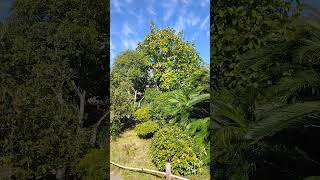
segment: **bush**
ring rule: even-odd
[[[156,122],[150,121],[146,121],[148,122],[145,122],[136,126],[135,131],[140,138],[148,138],[152,137],[155,132],[156,132],[158,128],[158,124]]]
[[[175,118],[174,109],[175,111],[175,106],[172,105],[169,101],[169,99],[171,99],[175,98],[178,91],[178,90],[176,91],[164,92],[160,94],[156,97],[154,99],[150,104],[151,105],[150,114],[152,119],[155,120],[159,121],[160,120],[164,120],[168,122],[169,121]]]
[[[107,162],[107,154],[105,150],[106,149],[94,149],[87,154],[82,158],[77,166],[77,170],[81,175],[81,179],[88,180],[103,180],[108,179],[108,174],[106,173],[109,168],[109,162]]]
[[[145,106],[135,111],[134,116],[136,120],[138,123],[142,123],[150,120],[150,116],[149,112],[151,107],[149,106]]]
[[[149,104],[154,101],[154,99],[158,97],[162,92],[159,90],[155,88],[146,88],[144,95],[144,99],[142,103],[143,104]]]
[[[172,173],[176,175],[187,175],[198,174],[202,163],[192,149],[194,149],[192,138],[190,137],[183,131],[177,127],[167,127],[162,129],[157,132],[152,140],[151,147],[151,154],[152,160],[156,167],[161,170],[165,170],[165,164],[170,161],[172,164]]]

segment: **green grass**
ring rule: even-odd
[[[126,166],[137,168],[145,168],[149,169],[156,170],[155,166],[154,166],[148,153],[151,141],[150,139],[140,139],[133,130],[130,130],[125,132],[118,138],[114,140],[111,140],[110,151],[110,160],[116,163]],[[125,180],[161,180],[162,178],[157,177],[153,175],[136,172],[122,169],[115,166],[111,165],[110,169],[111,175],[117,176],[121,176]]]
[[[148,169],[157,170],[157,169],[153,164],[149,152],[149,148],[151,143],[151,139],[140,139],[137,135],[133,130],[128,130],[122,134],[118,139],[111,140],[110,151],[110,160],[121,165],[137,168],[144,168]],[[119,176],[123,178],[123,180],[160,180],[165,179],[153,175],[142,173],[126,170],[120,168],[110,164],[110,171],[111,175],[115,176]],[[204,174],[206,175],[189,177],[192,180],[199,180],[197,179],[205,180],[209,179],[209,170]]]

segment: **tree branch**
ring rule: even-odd
[[[109,113],[110,112],[106,112],[93,127],[93,131],[90,141],[90,146],[94,146],[96,142],[96,139],[98,128],[103,120],[104,120]]]
[[[80,111],[79,114],[79,123],[80,129],[83,125],[84,109],[85,107],[85,97],[86,93],[85,89],[81,94],[80,88],[79,88],[75,85],[74,81],[71,81],[71,84],[72,86],[75,90],[78,95],[78,96],[80,100],[79,111]]]

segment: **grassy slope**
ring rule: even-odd
[[[123,133],[120,138],[111,141],[110,150],[110,160],[116,163],[126,166],[137,168],[145,168],[149,169],[156,170],[155,166],[154,166],[148,153],[149,147],[152,140],[145,140],[138,138],[133,130],[130,130]],[[111,175],[120,176],[125,180],[159,180],[162,179],[155,176],[147,174],[130,171],[121,169],[113,165],[112,164],[110,168]]]
[[[154,170],[158,170],[153,164],[150,157],[149,153],[149,149],[151,140],[146,140],[138,138],[138,137],[132,129],[123,133],[120,137],[115,140],[111,140],[110,153],[110,160],[116,163],[126,166],[137,168],[145,168]],[[111,164],[110,169],[111,175],[116,176],[121,176],[125,180],[159,180],[163,179],[153,175],[136,172],[121,169]],[[192,180],[197,180],[199,179],[204,180],[209,179],[208,175],[209,173],[208,171],[205,176],[199,177],[188,177]]]

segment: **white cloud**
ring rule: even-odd
[[[147,11],[150,15],[155,16],[156,14],[152,6],[150,5],[147,9]]]
[[[115,58],[115,48],[116,48],[113,43],[111,39],[110,41],[110,57],[111,59]]]
[[[111,0],[111,7],[112,5],[111,10],[114,8],[116,12],[121,13],[122,13],[122,7],[121,9],[122,3],[118,0]]]
[[[133,39],[122,37],[121,39],[124,49],[135,49],[137,47],[138,41]]]
[[[143,13],[141,10],[138,15],[136,12],[135,16],[137,19],[137,20],[139,26],[143,25],[145,20],[144,21]]]
[[[182,5],[183,4],[187,4],[186,5],[190,3],[190,0],[181,0]]]
[[[196,40],[199,36],[200,35],[200,31],[196,31],[198,32],[194,33],[193,38],[192,36],[192,40]]]
[[[209,14],[201,24],[200,27],[203,31],[204,29],[206,24],[208,23],[209,19]]]
[[[128,23],[124,23],[123,27],[121,33],[122,31],[122,35],[127,36],[131,35],[129,34],[134,34],[133,30],[129,27]]]
[[[189,25],[194,26],[198,24],[201,20],[200,18],[195,16],[192,14],[186,19],[186,20],[188,24]]]
[[[205,7],[210,4],[210,0],[201,0],[200,6],[203,7]]]
[[[201,32],[205,31],[206,35],[206,36],[210,36],[210,30],[209,26],[205,26],[207,25],[208,22],[209,24],[209,16],[207,16],[200,25],[200,30],[195,33],[194,34],[192,38],[194,40],[196,40],[199,36]]]
[[[179,32],[179,31],[183,30],[186,26],[195,26],[199,24],[201,20],[201,19],[193,14],[194,13],[187,14],[187,10],[186,8],[182,8],[180,11],[180,12],[177,22],[175,24],[174,29]]]
[[[163,21],[166,21],[170,19],[170,18],[173,14],[175,10],[178,3],[178,1],[177,0],[174,0],[170,1],[163,1],[165,2],[161,5],[165,8],[164,16],[163,17]]]
[[[185,25],[184,19],[183,16],[179,16],[178,20],[175,25],[174,29],[178,32],[182,31],[184,29]]]

